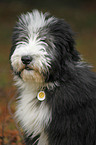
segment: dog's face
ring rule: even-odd
[[[16,48],[13,53],[11,57],[11,63],[13,70],[17,76],[18,74],[20,78],[21,77],[24,81],[29,81],[44,82],[44,75],[47,71],[48,73],[49,67],[50,69],[51,54],[46,51],[46,50],[48,46],[46,43],[39,39],[36,38],[39,36],[34,36],[34,34],[33,33],[33,38],[30,38],[28,43],[24,42],[20,42],[20,44],[17,44]]]
[[[54,17],[49,17],[47,13],[44,14],[39,12],[35,10],[31,13],[27,13],[26,15],[21,15],[21,16],[14,29],[12,42],[12,46],[10,56],[10,58],[12,69],[15,75],[16,76],[24,81],[31,82],[33,81],[39,83],[43,83],[46,81],[54,81],[58,80],[61,75],[61,74],[65,64],[66,67],[67,62],[75,62],[79,60],[79,56],[77,51],[75,50],[74,46],[73,33],[70,28],[69,26],[64,20],[58,19]]]

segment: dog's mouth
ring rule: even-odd
[[[24,67],[17,72],[18,71],[15,71],[13,72],[21,78],[21,76],[22,72],[26,70],[26,71],[30,72],[34,70],[33,68],[28,66],[24,66]]]
[[[33,71],[33,68],[29,67],[30,66],[26,66],[19,71],[20,75],[21,75],[23,71],[25,71],[29,72]]]
[[[34,69],[27,66],[24,66],[26,67],[21,70],[24,71],[22,70],[27,70],[30,71]]]
[[[39,83],[40,84],[44,82],[44,78],[43,73],[39,71],[38,67],[32,66],[28,65],[30,66],[27,65],[26,66],[22,66],[22,68],[17,71],[14,71],[15,75],[16,75],[22,80],[25,82],[30,82],[33,83],[31,82]]]
[[[17,74],[24,82],[35,82],[39,83],[39,84],[44,82],[44,78],[42,74],[43,73],[38,72],[40,71],[36,69],[36,68],[28,66],[26,66],[20,70]]]

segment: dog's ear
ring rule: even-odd
[[[59,78],[64,78],[64,74],[65,75],[65,79],[67,79],[69,71],[72,71],[70,70],[74,69],[74,65],[75,63],[80,61],[80,56],[78,52],[75,48],[75,45],[74,34],[69,25],[70,24],[68,24],[62,19],[60,19],[54,18],[54,22],[52,23],[50,23],[49,27],[49,31],[50,37],[48,37],[48,39],[53,38],[52,41],[55,44],[51,46],[55,47],[55,49],[53,47],[54,53],[53,52],[54,57],[52,58],[54,58],[51,63],[52,67],[52,69],[48,72],[50,72],[49,76],[49,80],[51,81],[55,80],[59,80],[61,79]],[[72,69],[69,69],[70,68]],[[63,74],[63,77],[62,76]]]
[[[55,23],[53,25],[52,24],[50,28],[51,30],[51,34],[53,34],[54,38],[54,43],[57,50],[58,53],[59,51],[59,55],[61,54],[62,59],[66,60],[65,61],[67,60],[72,62],[73,61],[78,61],[80,60],[80,56],[78,52],[75,48],[74,34],[69,25],[70,24],[68,24],[62,19],[56,19]]]

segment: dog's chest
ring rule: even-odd
[[[33,134],[33,137],[37,135],[42,133],[44,130],[45,126],[48,126],[48,124],[51,120],[51,111],[47,105],[45,104],[45,100],[41,102],[38,100],[36,96],[37,96],[37,92],[25,93],[24,91],[20,97],[19,96],[20,100],[18,102],[16,114],[17,119],[20,123],[25,132],[27,132],[28,135]]]

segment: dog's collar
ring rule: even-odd
[[[43,91],[39,91],[37,97],[38,100],[40,101],[44,101],[46,97],[45,92]]]

